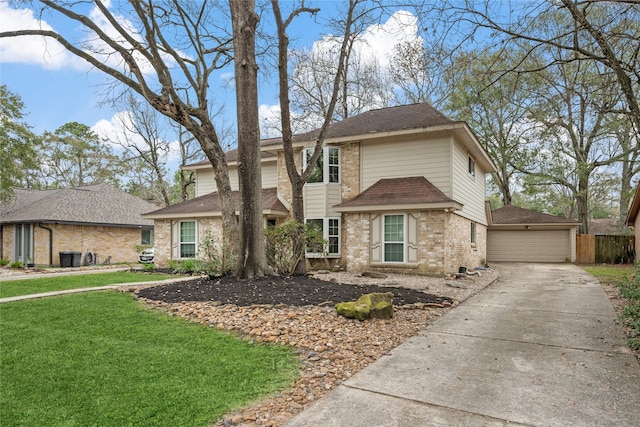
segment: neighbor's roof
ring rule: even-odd
[[[639,213],[640,209],[640,183],[639,181],[633,198],[631,204],[627,217],[626,221],[626,225],[630,226],[634,226],[634,223]]]
[[[446,208],[461,209],[462,205],[444,194],[424,177],[413,177],[386,179],[381,179],[355,197],[333,207],[338,211],[359,211],[384,210],[400,208],[420,208],[425,209],[432,208]]]
[[[188,217],[204,217],[221,216],[221,210],[218,192],[214,192],[148,213],[144,215],[145,218],[160,219]],[[288,209],[278,197],[276,188],[262,189],[262,196],[263,212],[266,213],[288,215]],[[235,190],[232,194],[233,203],[236,208],[240,205],[240,192]]]
[[[15,190],[14,196],[10,202],[0,204],[0,223],[51,223],[84,224],[110,226],[139,227],[148,227],[153,225],[152,221],[142,218],[142,214],[158,208],[156,205],[105,184],[98,184],[86,186],[59,189],[39,190],[27,190],[21,189]]]
[[[508,225],[545,224],[557,224],[578,225],[579,222],[566,218],[539,212],[521,208],[511,205],[509,205],[492,211],[491,216],[493,225]]]

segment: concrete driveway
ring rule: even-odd
[[[484,291],[454,309],[423,331],[356,375],[294,418],[287,426],[501,426],[506,425],[551,426],[640,426],[640,364],[627,349],[613,309],[604,291],[595,279],[580,268],[571,264],[505,264],[494,265],[501,273],[501,278]]]

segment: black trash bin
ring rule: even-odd
[[[60,265],[62,268],[75,267],[81,267],[81,252],[64,251],[59,253],[60,259]]]
[[[72,267],[79,267],[81,266],[81,262],[82,254],[81,252],[72,252]]]
[[[65,251],[63,252],[59,252],[60,260],[60,266],[64,268],[71,267],[73,258],[73,252]]]

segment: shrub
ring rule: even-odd
[[[10,268],[16,269],[23,268],[24,264],[20,261],[15,261],[11,263],[10,264]]]
[[[298,263],[304,258],[304,247],[323,247],[325,243],[322,237],[322,231],[317,228],[302,224],[293,220],[289,220],[279,226],[265,230],[266,250],[267,260],[269,264],[277,273],[287,275],[293,274]],[[300,241],[299,237],[301,232],[304,233],[304,239]]]
[[[146,263],[148,264],[143,264],[143,271],[153,271],[155,269],[155,265],[152,263]]]
[[[0,258],[0,267],[3,267],[8,265],[9,264],[9,260],[2,258]]]
[[[199,251],[200,259],[197,260],[196,267],[197,271],[207,274],[220,276],[229,274],[233,272],[237,263],[237,256],[230,245],[226,243],[221,243],[214,237],[212,232],[208,230],[201,239],[199,245]]]
[[[177,260],[173,260],[169,261],[169,267],[173,269],[175,274],[192,274],[198,271],[196,259],[191,259]]]

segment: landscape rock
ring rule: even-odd
[[[392,317],[393,313],[393,294],[389,292],[383,293],[372,293],[363,295],[355,301],[336,303],[336,309],[339,314],[345,317],[361,320],[372,319],[370,318],[381,319],[388,319]]]
[[[362,274],[363,277],[372,278],[384,279],[388,277],[386,274],[378,272],[370,271],[364,271]]]

